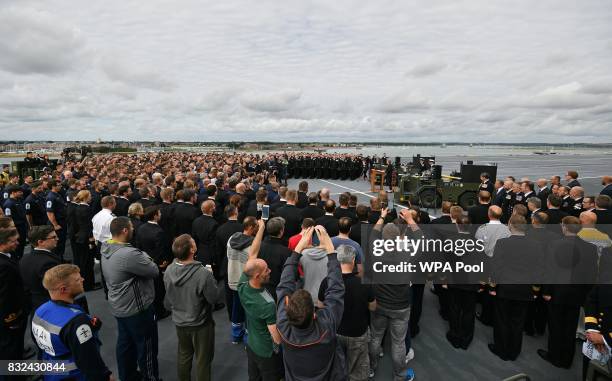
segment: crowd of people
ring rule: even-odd
[[[409,364],[416,354],[410,339],[418,335],[425,284],[365,284],[362,280],[367,253],[360,237],[365,224],[381,234],[416,234],[425,225],[444,225],[454,234],[472,234],[484,241],[486,254],[494,256],[501,251],[525,253],[535,249],[520,239],[529,223],[548,247],[572,248],[572,254],[598,261],[610,251],[612,177],[604,176],[600,195],[585,195],[575,171],[568,171],[564,186],[558,176],[536,180],[508,178],[496,181],[483,172],[479,204],[467,210],[445,201],[441,217],[435,218],[414,205],[399,211],[387,208],[389,195],[383,191],[371,198],[368,205],[358,203],[357,194],[342,193],[335,202],[326,188],[311,193],[307,180],[301,180],[295,190],[285,186],[287,177],[360,176],[370,164],[355,156],[315,158],[346,164],[306,171],[300,161],[309,155],[281,155],[160,153],[137,155],[99,155],[77,162],[68,161],[49,169],[38,179],[2,173],[0,240],[0,359],[24,359],[24,336],[30,322],[39,360],[64,360],[73,379],[159,380],[157,320],[171,316],[177,334],[177,380],[189,380],[193,370],[198,380],[211,380],[215,338],[219,333],[233,343],[246,345],[249,380],[365,380],[376,375],[383,339],[390,340],[394,380],[411,380],[415,376]],[[592,284],[513,285],[507,280],[491,284],[466,285],[438,282],[433,286],[440,303],[440,315],[450,323],[446,337],[453,347],[467,350],[473,337],[475,318],[494,329],[490,351],[504,360],[515,360],[520,354],[523,334],[542,335],[548,330],[548,348],[537,351],[541,358],[558,367],[572,367],[577,333],[600,353],[609,353],[612,342],[612,287],[593,280]],[[99,319],[89,314],[86,291],[102,288],[117,324],[116,358],[119,375],[113,375],[98,352]],[[213,312],[225,308],[232,332],[215,332]],[[66,244],[71,245],[71,264],[64,256]],[[94,266],[99,261],[101,278],[96,280]],[[23,255],[26,244],[33,246],[30,253]]]

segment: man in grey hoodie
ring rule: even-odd
[[[101,266],[104,272],[108,291],[108,299],[112,314],[117,319],[118,333],[116,351],[118,371],[120,380],[159,380],[157,360],[158,346],[157,324],[153,304],[155,295],[154,286],[154,279],[160,274],[157,266],[150,256],[130,244],[133,234],[133,225],[128,217],[117,217],[110,224],[111,239],[103,243],[101,249]]]
[[[175,239],[172,248],[175,259],[167,268],[164,275],[164,283],[167,291],[164,302],[166,308],[172,311],[172,319],[175,324],[178,338],[178,359],[177,370],[178,380],[190,380],[193,358],[195,354],[196,380],[201,381],[211,381],[211,366],[214,354],[214,333],[213,306],[218,296],[218,289],[210,267],[204,267],[201,262],[193,260],[198,248],[189,234],[183,234]]]
[[[302,255],[299,262],[302,267],[304,273],[303,284],[303,288],[309,292],[312,297],[314,303],[317,305],[318,301],[319,288],[323,279],[327,276],[328,254],[325,248],[322,244],[315,246],[309,245],[302,251]]]
[[[246,333],[244,325],[245,319],[245,313],[240,301],[237,290],[240,278],[243,272],[246,263],[249,257],[258,255],[265,228],[265,224],[263,220],[257,220],[255,217],[249,216],[243,220],[243,232],[234,233],[229,239],[227,243],[228,277],[228,284],[232,297],[232,305],[227,307],[232,309],[231,322],[231,327],[232,343],[237,344],[244,340],[245,333]]]

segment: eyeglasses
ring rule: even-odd
[[[59,240],[59,239],[55,234],[54,236],[46,237],[45,240]]]

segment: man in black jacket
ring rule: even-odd
[[[548,196],[547,203],[547,208],[546,213],[548,216],[548,224],[551,230],[552,231],[560,235],[561,231],[560,225],[561,221],[564,217],[568,216],[568,214],[560,209],[562,200],[559,196],[552,194]]]
[[[132,193],[131,188],[127,185],[121,185],[117,190],[117,195],[115,196],[116,206],[114,210],[114,214],[118,217],[123,216],[128,216],[128,211],[130,204],[130,197]]]
[[[335,202],[330,199],[325,204],[325,214],[315,220],[317,225],[322,225],[326,230],[330,236],[337,236],[339,232],[339,227],[338,220],[334,216],[335,206]]]
[[[551,193],[551,192],[547,185],[547,180],[543,178],[539,178],[536,182],[537,189],[536,190],[537,197],[541,200],[542,209],[546,211],[547,205],[547,201],[548,197]]]
[[[490,181],[490,177],[489,173],[485,172],[484,172],[480,174],[480,177],[481,183],[479,187],[479,191],[485,191],[489,192],[489,195],[493,194],[494,190],[494,184]]]
[[[351,194],[343,193],[339,197],[339,207],[334,212],[334,217],[338,220],[343,217],[347,217],[350,218],[353,224],[356,223],[357,219],[354,213],[349,209],[350,195]]]
[[[500,180],[496,180],[494,193],[492,194],[493,200],[491,204],[496,205],[501,207],[508,191],[511,188],[512,182],[507,180],[504,181]]]
[[[480,225],[485,224],[489,222],[488,212],[490,201],[490,194],[488,191],[484,191],[480,190],[478,197],[479,203],[473,206],[468,209],[468,216],[472,224],[476,225]]]
[[[228,306],[232,306],[233,298],[228,285],[227,278],[227,244],[231,236],[235,233],[243,231],[243,224],[238,221],[238,209],[231,204],[225,207],[225,215],[228,221],[218,227],[215,234],[216,246],[218,249],[219,261],[214,268],[218,267],[218,272],[214,273],[216,279],[221,279],[225,278],[225,292],[227,311],[231,321],[232,308]]]
[[[510,218],[508,225],[512,234],[510,237],[499,239],[496,243],[493,256],[491,277],[494,286],[489,293],[495,297],[494,343],[489,345],[490,351],[504,360],[515,360],[521,352],[523,331],[529,304],[534,298],[532,284],[537,277],[536,269],[541,269],[541,259],[535,255],[543,251],[540,244],[532,240],[525,238],[526,226],[526,220],[521,215],[515,215]]]
[[[612,236],[612,198],[606,195],[599,194],[595,199],[595,204],[596,208],[593,212],[597,215],[597,228],[602,231],[611,236]]]
[[[172,223],[173,239],[183,234],[192,234],[192,226],[194,221],[200,214],[200,212],[195,205],[197,197],[195,192],[191,189],[185,189],[183,192],[183,199],[179,202],[177,201],[173,211],[173,219]]]
[[[19,234],[14,227],[0,229],[0,342],[0,360],[23,360],[24,337],[27,321],[26,298],[24,288],[17,261],[13,258],[11,253],[15,251],[19,244]]]
[[[301,210],[301,214],[302,218],[310,218],[315,220],[325,214],[324,210],[318,205],[318,196],[316,192],[311,192],[308,196],[308,206],[307,206]]]
[[[595,246],[580,239],[577,235],[581,228],[580,222],[578,218],[570,216],[563,219],[562,224],[563,237],[558,240],[550,242],[548,249],[548,273],[551,277],[550,284],[544,286],[542,290],[543,297],[548,305],[548,321],[549,327],[548,350],[539,349],[537,352],[540,357],[557,367],[570,368],[574,357],[575,349],[575,337],[580,308],[584,303],[586,297],[596,280],[598,260],[597,250]]]
[[[216,231],[218,224],[213,215],[215,211],[215,202],[212,200],[206,200],[201,207],[202,215],[195,219],[192,225],[192,236],[196,242],[197,248],[196,260],[197,260],[206,265],[208,264],[217,263],[218,255],[216,251],[215,238]]]
[[[139,226],[136,236],[136,247],[145,252],[154,260],[160,272],[160,276],[154,279],[155,294],[154,305],[158,319],[162,319],[169,316],[170,312],[166,310],[163,304],[165,293],[165,289],[163,281],[163,274],[168,265],[172,262],[173,257],[172,255],[171,242],[167,234],[159,225],[161,217],[160,207],[157,204],[149,207],[145,210],[143,218],[146,222]]]
[[[172,188],[166,187],[168,188],[163,188],[160,192],[160,196],[162,200],[160,206],[161,218],[159,224],[169,237],[174,237],[173,230],[173,222],[174,209],[177,204],[172,202],[174,197],[174,192]]]
[[[289,238],[294,235],[299,233],[301,229],[302,217],[300,210],[296,207],[297,197],[297,192],[294,190],[288,190],[286,193],[286,205],[277,209],[276,216],[282,217],[285,221],[284,231],[283,242],[287,243]]]
[[[26,294],[30,301],[30,306],[29,310],[33,312],[41,305],[49,300],[49,294],[42,284],[43,277],[47,270],[61,263],[60,258],[53,252],[57,244],[58,238],[52,226],[48,225],[42,226],[34,226],[30,232],[29,236],[29,240],[34,247],[31,253],[24,256],[20,262],[20,271]]]
[[[308,182],[306,181],[301,181],[298,186],[298,200],[296,204],[296,205],[299,209],[303,209],[307,207],[309,205],[308,188]]]
[[[284,234],[285,224],[283,217],[274,217],[269,220],[266,225],[266,230],[268,235],[263,241],[260,248],[258,258],[263,259],[267,264],[270,271],[270,280],[265,286],[273,297],[276,298],[276,287],[279,283],[285,261],[290,257],[292,252],[287,246],[281,238],[288,235]]]

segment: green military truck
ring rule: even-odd
[[[414,173],[399,174],[398,186],[394,196],[395,202],[404,205],[412,204],[427,208],[440,208],[442,201],[449,201],[460,206],[465,209],[477,204],[478,200],[477,196],[480,184],[480,174],[484,172],[488,173],[491,179],[496,179],[497,164],[475,165],[472,160],[465,163],[461,163],[459,172],[454,172],[449,175],[442,175],[442,165],[432,165],[430,169],[423,170],[420,174]]]

